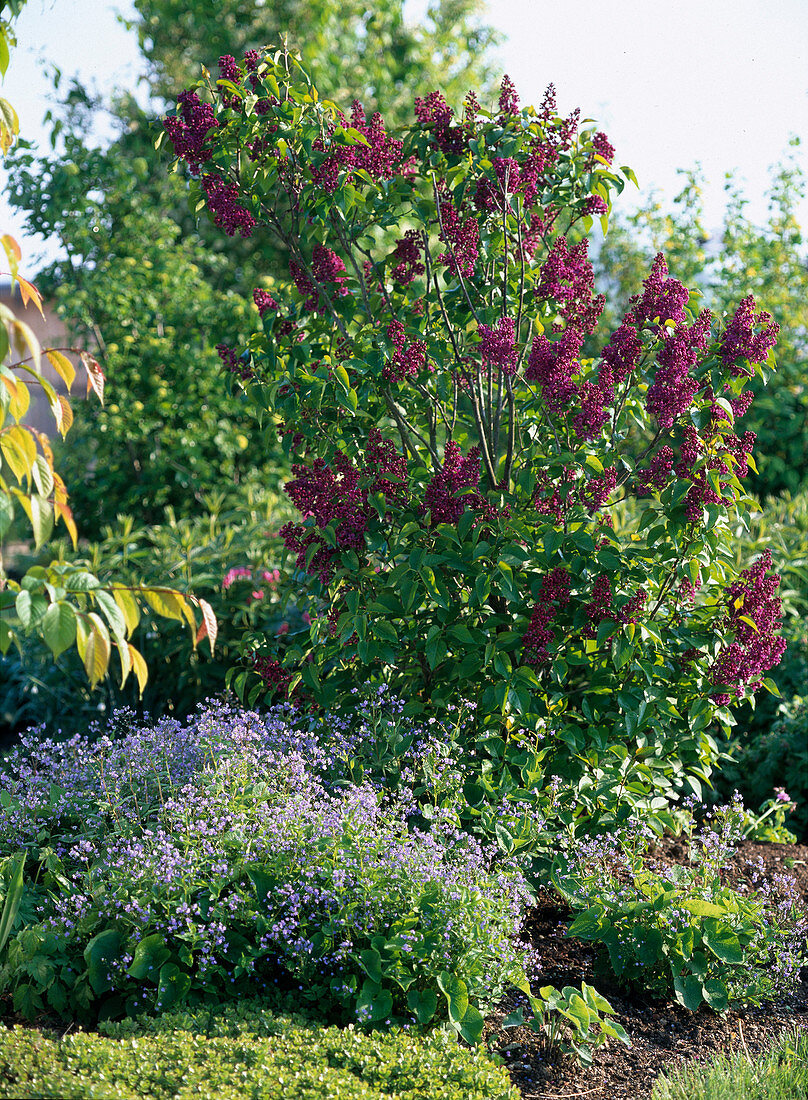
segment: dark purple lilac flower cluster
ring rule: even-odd
[[[698,352],[706,347],[709,338],[710,312],[705,311],[691,327],[681,324],[665,338],[664,344],[657,357],[657,367],[653,382],[647,393],[646,406],[649,414],[655,417],[662,428],[670,428],[675,420],[690,407],[700,385],[691,373],[698,360]]]
[[[778,632],[782,625],[782,603],[778,593],[780,578],[770,572],[772,568],[771,552],[767,549],[754,565],[747,569],[725,591],[726,614],[725,628],[734,635],[734,640],[722,650],[710,669],[710,682],[722,688],[731,688],[739,695],[746,687],[758,685],[764,674],[779,663],[786,647],[786,640]],[[729,705],[732,696],[721,689],[713,698],[721,705]]]
[[[406,461],[389,442],[383,442],[379,431],[370,434],[366,461],[361,469],[341,452],[331,466],[319,457],[312,465],[292,464],[294,479],[285,485],[285,491],[305,519],[303,524],[287,523],[280,531],[286,546],[297,554],[298,569],[318,575],[325,581],[332,576],[337,548],[353,550],[363,556],[365,551],[364,537],[372,507],[368,502],[369,493],[382,493],[391,503],[402,504],[408,491]],[[336,546],[330,545],[321,532],[328,526],[333,527]]]
[[[592,142],[596,154],[600,156],[609,164],[613,162],[615,151],[607,136],[604,132],[600,131],[594,135]]]
[[[344,172],[346,181],[358,170],[363,170],[376,180],[387,180],[396,175],[407,173],[407,165],[402,162],[403,142],[388,135],[382,115],[377,112],[373,114],[369,122],[359,100],[353,102],[349,122],[340,111],[338,116],[343,127],[357,130],[365,139],[365,143],[339,144],[334,141],[335,129],[326,140],[318,139],[314,146],[318,149],[328,153],[312,172],[312,178],[315,184],[329,194],[333,194]]]
[[[503,374],[514,375],[517,367],[518,354],[515,345],[515,320],[510,317],[504,317],[492,328],[484,324],[480,324],[479,329],[481,341],[479,350],[483,363],[494,365],[500,369]]]
[[[473,217],[462,220],[461,215],[455,207],[445,183],[438,193],[441,229],[441,237],[449,251],[438,256],[438,261],[448,266],[451,272],[467,278],[473,276],[479,253],[480,243],[479,225]]]
[[[519,97],[514,84],[510,77],[506,73],[501,82],[501,89],[498,104],[501,116],[512,116],[518,114],[519,110]]]
[[[290,260],[289,268],[295,287],[304,298],[303,306],[304,310],[322,311],[326,308],[325,297],[344,297],[350,293],[345,284],[345,265],[341,258],[332,250],[320,244],[316,244],[313,250],[310,271],[307,271],[294,260]],[[326,288],[326,284],[333,284],[334,289]]]
[[[277,311],[279,307],[278,303],[274,297],[267,291],[257,287],[253,291],[253,299],[262,319],[266,313],[270,311]]]
[[[669,321],[682,325],[686,319],[685,308],[689,298],[689,292],[681,282],[669,276],[667,265],[663,255],[659,252],[654,261],[651,273],[644,281],[643,293],[635,305],[633,312],[639,325],[650,323],[662,325]]]
[[[185,724],[169,719],[141,729],[130,715],[120,715],[118,736],[55,743],[34,729],[4,763],[0,779],[0,855],[26,847],[36,857],[47,837],[47,888],[34,888],[38,910],[30,927],[59,946],[39,992],[57,987],[68,1014],[80,988],[89,1004],[103,996],[121,997],[131,1012],[160,1009],[170,994],[165,967],[187,992],[223,998],[283,987],[359,1022],[411,1021],[405,989],[437,990],[437,976],[446,971],[465,981],[472,1003],[483,1006],[523,973],[525,951],[516,938],[528,892],[516,865],[463,831],[450,809],[436,814],[429,832],[412,822],[420,802],[405,780],[394,797],[384,784],[350,783],[346,766],[379,730],[334,719],[298,719],[283,705],[262,716],[223,704],[201,711]],[[424,759],[434,755],[433,781],[446,784],[453,763],[445,757],[446,731],[439,725],[410,732],[409,766],[422,774]],[[382,1019],[371,1015],[367,1000],[367,952],[380,952],[381,987],[390,1004]],[[25,930],[11,937],[11,985],[31,981],[23,966]],[[88,944],[108,935],[103,973],[82,977],[92,960]]]
[[[721,340],[720,354],[724,363],[735,375],[747,375],[751,373],[738,361],[744,359],[753,364],[765,361],[769,352],[775,346],[780,326],[774,322],[771,314],[766,311],[755,312],[755,299],[751,295],[743,299],[738,307]]]
[[[212,174],[204,174],[201,179],[202,187],[205,193],[208,208],[213,216],[214,224],[223,229],[230,237],[238,233],[245,238],[250,237],[256,223],[252,215],[238,202],[239,194],[238,187],[233,183],[229,183],[220,176]]]
[[[557,307],[562,316],[574,323],[584,333],[592,333],[603,310],[605,300],[602,295],[594,296],[594,271],[588,257],[588,238],[569,249],[565,236],[560,236],[555,241],[541,269],[541,274],[535,289],[535,296],[538,301],[552,301]]]
[[[407,286],[417,277],[424,274],[425,266],[421,259],[422,255],[422,244],[419,232],[413,229],[405,232],[404,237],[397,240],[395,248],[390,256],[390,260],[393,264],[391,275],[394,280],[402,286]]]
[[[642,351],[642,345],[637,332],[637,321],[633,312],[628,312],[619,327],[611,336],[602,354],[599,381],[604,392],[613,390],[631,376],[639,361]]]
[[[196,92],[184,91],[178,97],[179,115],[165,118],[164,127],[173,145],[176,155],[185,159],[192,173],[198,173],[202,164],[209,158],[211,151],[207,138],[211,131],[218,126],[212,105],[201,102]]]
[[[540,666],[551,660],[548,647],[554,637],[552,626],[558,610],[567,607],[570,597],[570,576],[568,570],[558,566],[543,579],[538,599],[533,608],[528,627],[522,637],[523,655],[523,663],[533,666]]]
[[[458,496],[460,490],[477,488],[480,481],[480,453],[477,447],[472,448],[467,456],[463,457],[457,444],[450,440],[446,445],[442,467],[436,471],[425,489],[423,511],[429,511],[433,527],[440,523],[456,524],[468,506],[486,508],[488,502],[477,492]]]
[[[393,381],[400,382],[410,378],[416,378],[424,368],[426,364],[426,346],[423,341],[407,339],[403,325],[394,318],[387,327],[387,335],[393,344],[395,349],[391,358],[385,364],[382,370],[382,378],[386,381]]]
[[[219,343],[216,347],[217,354],[228,371],[234,374],[243,381],[250,381],[254,376],[254,372],[250,364],[243,359],[237,349],[224,343]]]
[[[447,155],[459,155],[464,151],[467,135],[463,126],[452,127],[453,111],[440,91],[435,91],[424,97],[416,97],[414,107],[416,119],[424,129],[431,129],[433,142]]]

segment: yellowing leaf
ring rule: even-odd
[[[177,592],[171,589],[145,588],[141,590],[147,602],[157,614],[162,617],[177,620],[181,622],[187,621],[187,605],[185,599]]]
[[[0,98],[0,149],[5,156],[12,144],[14,139],[19,132],[19,120],[16,112],[10,103],[5,98]]]
[[[203,619],[196,634],[195,643],[198,644],[203,638],[207,637],[209,641],[212,656],[213,654],[218,631],[218,625],[215,614],[210,604],[205,600],[201,598],[193,598],[195,603],[198,603],[202,612]]]
[[[64,438],[72,425],[74,418],[72,408],[66,398],[62,394],[57,394],[57,400],[61,410],[61,417],[56,419],[58,429],[63,438]]]
[[[73,516],[72,511],[66,503],[57,500],[54,504],[54,513],[56,519],[61,519],[67,529],[71,539],[72,544],[75,550],[77,543],[77,528]]]
[[[38,370],[40,366],[41,348],[38,339],[29,326],[24,322],[16,318],[10,324],[13,339],[16,349],[23,355],[27,349]]]
[[[126,643],[132,661],[132,665],[139,685],[139,693],[141,698],[148,678],[148,670],[147,665],[143,657],[135,647],[128,643]]]
[[[28,386],[20,380],[17,380],[16,391],[12,396],[9,406],[9,411],[12,417],[18,422],[25,417],[30,405],[30,394]],[[4,382],[8,383],[8,379],[4,378]]]
[[[61,379],[63,380],[69,391],[71,389],[76,373],[74,366],[68,357],[58,350],[45,348],[45,353],[53,368]]]
[[[113,587],[112,594],[125,619],[128,634],[132,634],[136,628],[140,619],[140,611],[136,600],[131,591],[123,587]]]
[[[19,243],[10,234],[5,234],[0,237],[0,242],[5,252],[12,275],[16,275],[18,265],[22,258],[22,252]]]
[[[44,312],[42,308],[42,297],[33,283],[17,275],[16,280],[20,287],[21,296],[23,301],[23,305],[27,307],[29,301],[33,301],[42,316],[44,317]]]
[[[85,351],[80,351],[80,357],[87,373],[87,394],[94,390],[103,406],[104,400],[104,393],[105,377],[99,364],[95,358]]]
[[[92,611],[87,617],[91,624],[86,640],[83,658],[84,667],[91,686],[94,687],[106,675],[111,653],[111,646],[109,634],[105,625],[99,616]]]
[[[126,642],[118,644],[117,649],[121,665],[121,676],[120,687],[123,688],[125,684],[132,667],[132,659],[130,651],[130,645]]]
[[[34,463],[33,472],[34,481],[41,496],[46,498],[50,496],[53,491],[54,485],[52,462],[49,463],[46,455],[37,455]]]
[[[15,424],[7,428],[0,430],[0,451],[11,469],[18,482],[22,483],[24,479],[30,479],[33,466],[36,456],[36,445],[30,432],[25,428]]]

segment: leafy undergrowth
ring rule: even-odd
[[[398,1030],[385,1034],[364,1034],[351,1028],[322,1027],[271,1014],[256,1003],[224,1009],[165,1014],[158,1019],[141,1019],[101,1025],[105,1035],[81,1031],[63,1036],[20,1026],[0,1032],[0,1097],[10,1100],[25,1096],[71,1100],[245,1100],[370,1100],[391,1096],[399,1100],[518,1100],[518,1091],[510,1084],[506,1069],[494,1064],[481,1049],[467,1050],[439,1031],[425,1038]]]

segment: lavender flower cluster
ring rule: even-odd
[[[373,1023],[413,1021],[413,995],[438,994],[441,974],[463,980],[471,1003],[483,1007],[509,983],[522,981],[530,953],[517,937],[528,888],[514,863],[464,831],[449,809],[435,815],[428,832],[417,815],[418,796],[405,780],[394,795],[379,781],[351,780],[349,767],[369,729],[330,719],[305,722],[281,705],[263,716],[228,705],[206,706],[185,723],[169,719],[141,728],[132,715],[118,712],[115,736],[54,742],[31,730],[0,771],[0,860],[23,847],[29,852],[27,893],[33,918],[12,940],[9,954],[11,987],[24,989],[18,1000],[75,1010],[77,1003],[112,1003],[112,1012],[161,1010],[181,993],[194,999],[288,991],[338,1017]],[[421,758],[446,735],[438,729],[414,737]],[[32,979],[30,945],[34,942],[52,955]],[[103,957],[102,973],[87,970],[104,942],[119,945]],[[146,948],[155,972],[142,975]]]

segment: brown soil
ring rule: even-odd
[[[776,1003],[718,1014],[703,1005],[695,1014],[673,1001],[661,1001],[614,986],[594,975],[595,945],[564,935],[573,914],[557,895],[542,891],[525,931],[541,956],[540,984],[580,986],[582,980],[595,986],[612,1003],[617,1021],[624,1027],[632,1042],[631,1048],[613,1040],[594,1054],[593,1065],[583,1069],[570,1058],[549,1053],[543,1039],[525,1027],[503,1029],[498,1025],[512,1007],[506,1004],[494,1019],[489,1045],[503,1056],[525,1100],[606,1100],[647,1100],[659,1073],[684,1061],[707,1062],[718,1053],[744,1052],[754,1057],[780,1033],[795,1024],[808,1025],[808,968],[803,968],[798,992]],[[729,881],[747,879],[750,862],[762,861],[766,879],[785,873],[794,877],[808,914],[808,845],[766,844],[743,841],[726,875]],[[668,839],[652,854],[661,861],[685,863],[688,859],[687,843]]]

